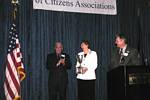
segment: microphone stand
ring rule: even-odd
[[[149,72],[150,72],[149,61],[148,57],[147,59],[146,57],[144,60],[144,65],[147,67],[148,71]]]
[[[124,70],[124,84],[125,90],[124,88],[125,96],[126,99],[127,95],[127,88],[126,90],[127,86],[127,79],[126,74],[127,76],[126,66],[127,65],[123,64]]]
[[[121,62],[123,64],[121,64],[123,67],[124,72],[123,70],[124,78],[124,90],[125,100],[127,100],[127,88],[126,90],[127,86],[127,75],[126,77],[127,74],[125,61],[124,57],[123,55]]]

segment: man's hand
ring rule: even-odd
[[[58,67],[60,64],[65,65],[65,59],[60,59],[57,64]]]
[[[60,63],[63,65],[65,65],[65,59],[60,59]]]

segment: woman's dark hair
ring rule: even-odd
[[[88,40],[84,40],[80,43],[85,43],[83,44],[88,45],[88,48],[90,48],[90,44]]]

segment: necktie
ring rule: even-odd
[[[120,49],[120,61],[118,62],[122,63],[123,59],[123,49]]]
[[[122,55],[123,53],[123,49],[120,49],[119,54]]]
[[[60,60],[60,54],[57,54],[57,59]]]

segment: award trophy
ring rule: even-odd
[[[80,66],[79,64],[79,67],[77,67],[77,74],[82,74],[83,72],[81,64],[83,59],[83,55],[77,55],[76,57],[78,63],[79,61]]]

